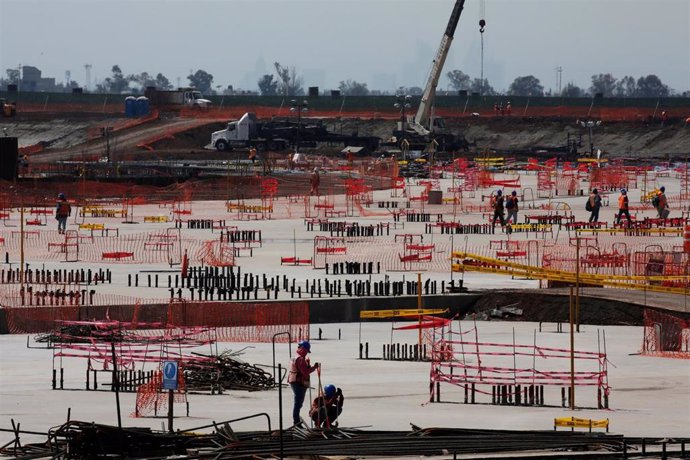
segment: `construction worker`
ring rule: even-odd
[[[496,220],[499,219],[501,226],[505,226],[504,207],[504,198],[501,190],[497,190],[494,196],[492,196],[491,203],[494,212],[492,220],[492,226],[495,226]]]
[[[71,205],[67,202],[66,197],[64,193],[59,193],[55,211],[55,217],[58,222],[58,230],[59,234],[64,234],[66,229],[66,223],[68,218],[71,214]]]
[[[319,172],[318,167],[315,167],[312,172],[310,179],[310,183],[311,187],[310,194],[311,195],[319,196],[320,176]]]
[[[631,217],[629,211],[629,201],[626,189],[622,188],[620,192],[620,195],[618,199],[618,205],[619,211],[617,217],[616,223],[620,224],[622,216],[626,215],[628,222],[628,226],[632,225],[631,224]]]
[[[323,387],[323,394],[313,400],[309,414],[316,428],[320,428],[322,426],[326,427],[337,426],[336,420],[342,412],[343,408],[344,398],[342,390],[334,385],[330,384]]]
[[[511,103],[509,100],[506,105],[506,115],[510,116],[512,113],[512,108]]]
[[[665,194],[665,186],[660,186],[657,196],[657,203],[656,207],[658,215],[658,218],[663,219],[667,219],[670,212],[668,208],[669,208],[667,198]]]
[[[589,199],[589,205],[591,210],[590,213],[589,222],[598,222],[599,217],[599,213],[601,206],[602,202],[601,197],[598,193],[598,191],[595,187],[590,194]]]
[[[517,214],[518,210],[518,199],[516,191],[512,191],[511,195],[506,199],[505,203],[505,207],[507,211],[507,215],[506,222],[509,222],[513,224],[517,224],[518,216]]]
[[[256,158],[257,152],[256,148],[252,146],[249,150],[248,156],[249,160],[251,160],[253,164],[254,163]]]
[[[292,389],[294,395],[293,418],[293,424],[298,425],[302,423],[300,416],[300,411],[304,401],[307,389],[310,387],[310,374],[321,367],[318,362],[312,366],[306,356],[310,351],[311,347],[308,341],[304,340],[299,342],[295,357],[292,360],[290,370],[288,376],[288,382]]]

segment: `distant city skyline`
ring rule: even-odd
[[[273,62],[295,68],[306,86],[317,86],[323,90],[337,89],[340,81],[351,80],[366,84],[370,90],[393,91],[398,87],[423,87],[455,1],[449,0],[223,0],[0,0],[0,69],[4,78],[6,69],[30,64],[61,83],[67,71],[81,86],[86,86],[87,64],[92,86],[111,75],[112,65],[119,65],[124,74],[161,73],[174,85],[187,85],[190,71],[205,70],[214,76],[213,86],[256,91],[260,76],[275,73]],[[558,91],[559,72],[563,88],[570,82],[586,90],[591,84],[591,76],[600,73],[639,78],[653,73],[677,93],[690,90],[690,1],[684,0],[467,0],[438,88],[448,89],[447,71],[458,69],[476,79],[481,73],[481,37],[478,24],[483,2],[487,25],[484,34],[484,76],[496,90],[504,92],[515,78],[528,75],[537,77],[546,90]]]

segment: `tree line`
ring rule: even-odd
[[[609,73],[592,75],[589,88],[581,88],[571,81],[559,92],[546,91],[538,78],[531,75],[515,77],[505,94],[495,90],[487,78],[472,78],[460,70],[454,69],[446,73],[450,87],[444,93],[458,94],[459,90],[488,96],[544,96],[583,97],[601,94],[606,97],[667,97],[672,96],[690,97],[690,91],[678,93],[662,82],[658,76],[653,74],[636,78],[628,76],[618,79]],[[200,69],[186,77],[190,86],[208,95],[256,94],[266,96],[301,96],[305,94],[304,79],[294,66],[286,66],[274,61],[275,74],[263,74],[257,82],[257,90],[236,90],[231,86],[216,85],[214,90],[214,78],[212,74]],[[162,73],[154,75],[146,72],[125,75],[118,64],[111,67],[111,75],[95,85],[93,92],[115,94],[142,93],[145,87],[154,86],[162,90],[170,90],[174,87]],[[349,79],[340,81],[338,89],[343,96],[353,96],[405,94],[417,96],[422,94],[423,88],[415,86],[411,87],[398,87],[391,91],[370,90],[366,83]],[[7,78],[0,78],[0,85],[4,87],[19,80],[19,69],[6,69]],[[70,91],[79,84],[72,81],[66,84],[55,84],[55,91]],[[441,89],[436,92],[444,95]]]

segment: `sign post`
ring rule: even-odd
[[[177,361],[163,361],[163,372],[162,389],[166,389],[169,390],[168,405],[168,429],[171,434],[173,431],[173,415],[174,391],[178,389],[178,371],[179,367]]]

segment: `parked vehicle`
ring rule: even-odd
[[[210,100],[204,98],[201,92],[192,88],[179,88],[176,90],[159,90],[154,87],[148,87],[145,91],[144,96],[149,99],[152,106],[161,107],[169,106],[170,107],[193,107],[201,109],[208,109],[212,103]]]
[[[238,120],[229,122],[226,128],[212,133],[211,140],[211,146],[220,151],[227,151],[236,148],[245,148],[254,147],[259,151],[280,151],[292,147],[296,149],[303,147],[314,147],[319,143],[328,143],[364,147],[370,151],[377,150],[380,141],[379,137],[365,136],[360,136],[355,133],[347,134],[330,133],[320,120],[302,119],[298,122],[285,119],[274,118],[268,121],[259,121],[254,113],[247,112]]]

